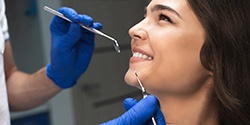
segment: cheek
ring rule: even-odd
[[[158,70],[158,72],[160,72],[155,80],[155,82],[154,86],[151,87],[155,89],[155,90],[163,92],[183,94],[193,93],[200,89],[205,83],[207,79],[209,76],[206,70],[203,69],[203,67],[197,68],[199,67],[191,67],[190,65],[190,68],[185,68],[187,67],[182,68],[180,67],[175,69],[173,68],[169,68],[166,70],[162,69],[164,68]]]
[[[172,39],[170,38],[159,46],[155,46],[155,63],[152,68],[155,71],[150,75],[155,76],[147,80],[155,83],[149,88],[152,88],[152,91],[156,90],[155,92],[161,92],[184,93],[196,91],[196,90],[201,87],[206,80],[208,76],[208,72],[202,65],[200,61],[200,50],[203,44],[202,39],[191,38],[181,36],[183,37],[174,37],[179,39]]]

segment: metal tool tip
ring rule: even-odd
[[[120,49],[119,45],[117,40],[114,39],[114,47],[117,53],[120,53],[121,52]]]
[[[138,75],[135,69],[134,71],[135,75],[138,82],[143,92],[147,92],[146,91],[140,80]]]
[[[136,70],[134,68],[134,72],[137,78],[139,78],[139,77]]]

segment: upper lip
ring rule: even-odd
[[[138,52],[144,55],[148,55],[147,56],[152,58],[154,57],[143,50],[139,48],[135,47],[132,49],[132,51],[133,53]]]

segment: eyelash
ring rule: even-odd
[[[159,20],[162,20],[167,21],[171,23],[173,23],[173,21],[167,16],[162,13],[160,13],[159,16]]]

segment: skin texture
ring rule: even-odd
[[[130,66],[125,76],[125,80],[129,85],[139,87],[134,72],[136,70],[142,83],[148,92],[156,96],[159,101],[166,120],[170,124],[184,124],[188,125],[209,124],[217,124],[216,115],[216,110],[210,105],[213,105],[210,99],[213,80],[212,77],[212,73],[204,68],[200,60],[200,52],[205,40],[205,33],[204,29],[188,4],[186,0],[152,0],[146,9],[145,18],[140,22],[129,30],[129,33],[132,39],[131,44],[132,52],[139,52],[151,57],[153,59],[143,59],[135,57],[131,57],[129,62]]]

